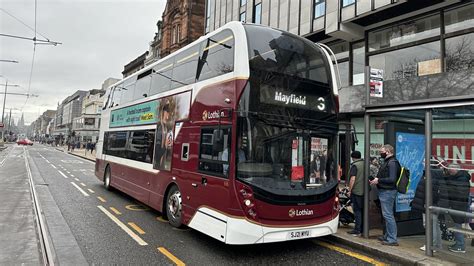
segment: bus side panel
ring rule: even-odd
[[[144,203],[148,203],[149,195],[149,189],[147,183],[149,183],[150,177],[150,173],[136,168],[133,168],[125,164],[121,164],[109,162],[109,166],[111,171],[112,178],[111,179],[111,183],[112,187],[116,188],[136,199]]]
[[[201,177],[196,176],[196,172],[198,168],[198,158],[200,135],[200,127],[191,126],[189,122],[185,122],[179,133],[175,137],[173,149],[173,155],[172,164],[173,174],[177,179],[178,186],[182,195],[183,213],[183,222],[187,224],[196,211],[196,206],[199,202],[199,197],[193,197],[197,186],[201,185]],[[183,144],[189,145],[188,158],[182,158]]]
[[[105,171],[105,165],[106,167],[105,161],[104,161],[100,159],[96,158],[95,169],[95,174],[98,179],[103,182],[104,175]]]

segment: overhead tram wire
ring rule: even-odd
[[[4,9],[0,7],[1,12],[2,11],[16,20],[34,32],[38,34],[47,40],[44,41],[49,42],[51,40],[42,34],[38,32],[36,32],[36,0],[35,3],[35,28],[33,28],[28,25],[10,13]],[[17,37],[16,35],[15,37]],[[20,38],[22,38],[21,36]]]

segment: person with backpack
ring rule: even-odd
[[[382,244],[383,245],[398,246],[397,235],[397,227],[394,215],[394,206],[397,193],[397,187],[396,183],[400,174],[400,165],[396,158],[395,158],[393,145],[385,144],[380,150],[380,156],[384,159],[384,163],[382,164],[376,177],[370,181],[370,185],[377,185],[379,198],[382,210],[382,214],[385,221],[385,232],[383,236],[379,238]]]
[[[351,154],[352,163],[350,169],[349,175],[350,177],[349,186],[349,190],[348,194],[351,198],[352,203],[352,207],[355,217],[355,225],[354,229],[348,232],[350,234],[354,236],[360,236],[362,232],[362,217],[364,202],[363,204],[364,196],[364,161],[361,157],[361,153],[358,151],[353,151]]]

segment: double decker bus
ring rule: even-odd
[[[338,199],[336,193],[338,182],[338,127],[337,123],[338,91],[332,61],[326,49],[301,37],[279,30],[259,25],[231,22],[221,28],[200,38],[192,43],[113,85],[106,92],[96,158],[95,174],[107,189],[114,187],[162,213],[173,227],[187,226],[228,244],[246,244],[274,242],[322,236],[335,233],[338,225]]]

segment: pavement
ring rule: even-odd
[[[4,150],[0,150],[0,194],[0,200],[3,204],[0,207],[0,260],[0,264],[43,264],[40,242],[31,194],[29,187],[28,174],[20,164],[24,165],[23,149],[17,147],[13,149],[13,145]],[[399,247],[383,246],[378,242],[377,237],[382,234],[380,230],[370,230],[370,238],[355,237],[346,233],[352,227],[340,227],[337,233],[323,240],[332,242],[337,245],[341,244],[349,247],[356,251],[361,251],[371,255],[376,258],[382,258],[405,265],[445,265],[474,264],[469,256],[472,250],[462,256],[457,256],[441,251],[437,252],[433,257],[426,256],[419,248],[424,242],[424,236],[399,237]],[[54,248],[54,260],[60,264],[83,265],[88,264],[79,246],[66,223],[61,212],[48,191],[47,181],[34,179],[39,200],[42,204],[42,211],[48,226],[48,237]],[[95,162],[95,152],[91,153],[81,149],[67,152],[67,147],[55,147],[57,150]],[[14,171],[8,170],[4,167],[6,163],[10,164],[14,163],[18,164]],[[32,172],[38,171],[38,165],[31,163]],[[470,239],[466,239],[466,248],[470,243]]]

